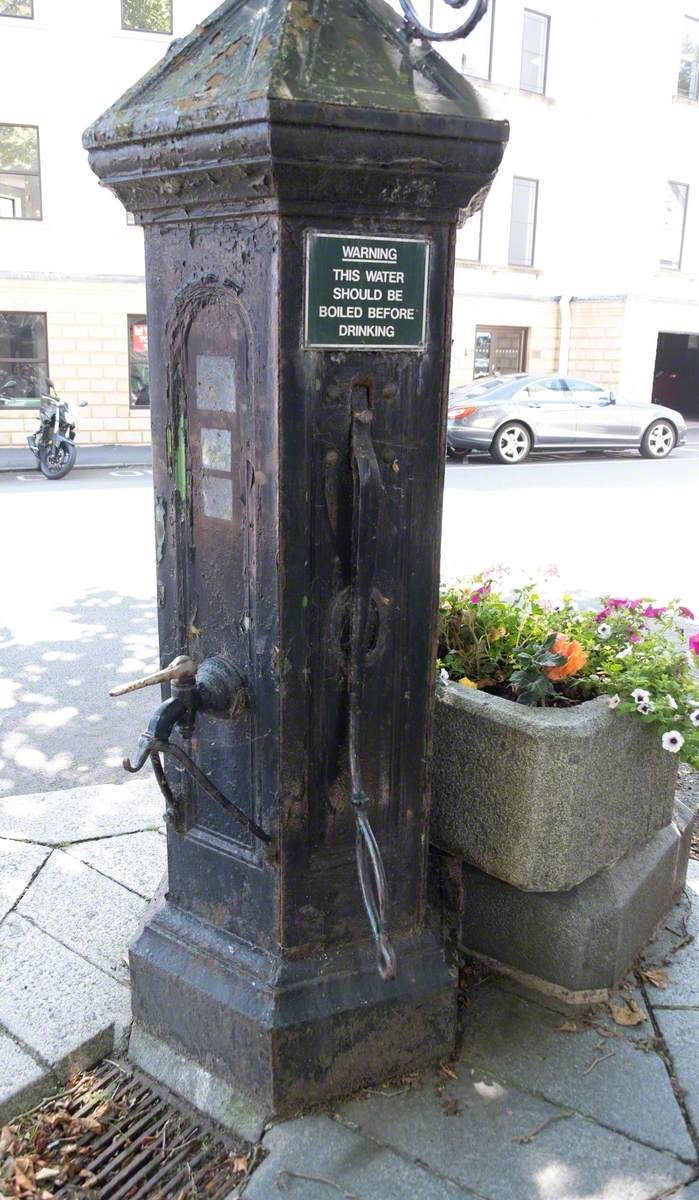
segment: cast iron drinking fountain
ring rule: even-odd
[[[169,876],[166,897],[149,915],[130,955],[134,1025],[128,1053],[145,1070],[207,1112],[251,1136],[269,1116],[284,1115],[450,1055],[455,1039],[456,983],[426,922],[425,884],[440,531],[455,239],[460,212],[480,209],[504,152],[508,124],[487,119],[472,87],[434,51],[409,0],[405,22],[381,0],[227,0],[85,133],[91,166],[145,229],[161,661],[170,665],[130,687],[162,684],[166,691],[126,770],[151,764],[166,803]],[[472,3],[456,34],[465,35],[487,9],[487,0]]]

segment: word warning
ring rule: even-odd
[[[426,299],[429,264],[429,244],[427,240],[308,232],[307,237],[305,337],[307,346],[330,348],[420,350],[425,347]]]

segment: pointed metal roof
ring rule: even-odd
[[[87,148],[234,123],[245,118],[264,101],[299,102],[481,120],[485,116],[474,88],[425,41],[410,36],[401,17],[382,0],[227,0],[190,34],[172,45],[164,58],[88,129],[83,140]]]

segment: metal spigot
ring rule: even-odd
[[[154,685],[170,682],[172,695],[157,707],[146,730],[141,734],[135,763],[126,757],[121,765],[130,773],[138,773],[149,758],[166,805],[166,819],[179,833],[186,833],[188,828],[183,804],[176,799],[168,783],[160,756],[168,755],[176,759],[199,786],[252,834],[267,845],[271,845],[273,838],[263,830],[237,805],[222,794],[181,747],[170,743],[170,736],[176,729],[186,740],[192,736],[197,712],[224,719],[234,719],[246,705],[246,693],[241,676],[235,667],[222,656],[213,656],[198,664],[188,655],[179,655],[166,667],[149,675],[111,689],[108,695],[117,697]]]
[[[179,655],[166,667],[156,672],[125,684],[116,686],[109,691],[109,697],[117,697],[151,686],[168,682],[184,683],[188,680],[194,681],[197,671],[197,662],[187,655]]]

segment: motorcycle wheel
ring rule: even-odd
[[[58,480],[67,475],[74,465],[77,457],[77,449],[75,444],[63,442],[57,448],[52,445],[42,447],[39,453],[39,467],[44,476],[50,480]]]

